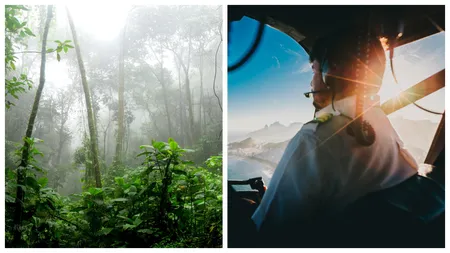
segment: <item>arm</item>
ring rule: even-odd
[[[302,129],[291,141],[285,151],[281,160],[276,169],[264,198],[252,218],[254,221],[258,230],[269,230],[273,233],[281,233],[288,227],[296,226],[309,219],[328,198],[335,192],[337,179],[339,168],[339,161],[332,155],[327,144],[323,145],[313,131]]]

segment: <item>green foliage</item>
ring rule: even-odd
[[[57,47],[55,48],[49,48],[45,51],[48,53],[56,52],[58,63],[61,59],[61,58],[60,54],[63,50],[65,54],[66,53],[68,52],[69,48],[75,48],[69,43],[73,41],[69,40],[65,40],[64,42],[59,41],[61,40],[56,40],[53,42],[57,43]]]
[[[17,52],[27,47],[27,43],[30,37],[37,37],[27,26],[27,21],[24,21],[24,12],[31,10],[22,5],[6,5],[5,8],[5,76],[10,76],[5,79],[5,98],[6,96],[5,104],[7,109],[15,105],[11,100],[11,97],[17,99],[19,98],[19,94],[24,93],[32,88],[33,83],[25,73],[17,73],[16,67],[17,53],[25,53],[23,52]],[[63,50],[66,54],[70,48],[75,48],[70,44],[71,40],[66,40],[63,42],[56,40],[57,46],[55,49],[51,48],[47,49],[47,53],[56,52],[57,59],[59,62],[61,58],[60,54]]]
[[[15,51],[21,46],[24,46],[27,39],[35,36],[31,30],[26,26],[27,22],[22,20],[23,12],[30,10],[22,5],[6,5],[5,8],[5,76],[11,73],[13,76],[9,78],[5,78],[5,97],[7,98],[5,101],[5,107],[8,109],[15,104],[9,100],[8,95],[16,99],[20,93],[23,93],[32,88],[33,83],[24,73],[15,74],[10,72],[16,72],[16,60],[19,58],[15,55]]]
[[[220,156],[212,156],[206,160],[205,165],[206,163],[207,168],[211,171],[218,172],[216,173],[221,173],[222,169],[222,155],[218,155]]]
[[[87,134],[85,132],[83,139],[82,146],[75,150],[74,158],[74,162],[75,166],[80,166],[84,167],[84,173],[85,173],[83,181],[84,183],[84,189],[87,189],[95,185],[95,179],[94,172],[93,159],[90,146],[90,140]]]
[[[124,167],[122,176],[117,176],[109,183],[105,183],[103,188],[90,187],[80,194],[74,194],[69,197],[62,197],[51,188],[47,188],[48,179],[28,172],[23,187],[25,191],[23,227],[22,238],[28,247],[220,247],[222,243],[222,177],[217,173],[211,172],[221,166],[221,156],[212,157],[205,162],[207,169],[195,166],[189,161],[183,160],[183,154],[191,151],[180,147],[174,140],[170,139],[167,143],[154,141],[149,145],[140,146],[141,152],[137,157],[143,160],[142,166],[134,168]],[[11,247],[13,220],[13,204],[15,200],[15,171],[7,169],[5,173],[6,183],[6,245]],[[33,156],[41,153],[34,146],[37,140],[30,139],[30,164],[32,164]],[[80,161],[85,162],[85,156],[78,155]]]

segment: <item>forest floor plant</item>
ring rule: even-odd
[[[91,187],[80,194],[73,194],[67,197],[60,196],[54,189],[47,187],[48,180],[43,169],[36,165],[34,155],[43,155],[35,148],[36,139],[29,138],[25,140],[30,143],[29,165],[25,170],[26,177],[25,184],[19,186],[14,183],[18,171],[6,168],[6,247],[222,247],[222,178],[221,174],[222,156],[214,156],[205,161],[205,168],[196,166],[191,162],[183,159],[183,154],[192,150],[183,149],[171,138],[167,143],[154,141],[151,145],[141,145],[142,152],[137,156],[145,158],[141,166],[135,168],[125,167],[123,175],[114,178],[113,182],[104,184],[102,188]],[[25,193],[21,232],[22,245],[13,245],[14,213],[15,191],[16,187],[22,187]]]

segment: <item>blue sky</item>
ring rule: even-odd
[[[233,130],[240,127],[242,120],[251,117],[251,124],[245,124],[248,129],[254,129],[278,121],[287,124],[312,118],[313,111],[312,101],[304,97],[303,93],[310,90],[310,84],[311,73],[307,54],[295,41],[286,35],[269,27],[265,32],[258,50],[252,58],[244,66],[228,75],[228,109],[229,129]],[[256,21],[245,17],[240,21],[232,24],[232,33],[229,38],[231,39],[228,49],[228,57],[229,65],[236,62],[246,51],[250,47],[258,26]],[[272,114],[279,114],[275,119]],[[283,110],[282,116],[278,111]]]
[[[259,48],[251,59],[242,67],[228,74],[228,126],[229,132],[246,132],[261,128],[276,121],[287,125],[293,122],[308,122],[312,117],[314,109],[311,100],[304,97],[303,93],[310,89],[309,85],[312,75],[306,52],[289,36],[275,29],[267,27]],[[408,87],[444,68],[444,33],[440,33],[400,48],[395,52],[394,65],[400,85],[393,83],[391,72],[386,71],[382,89],[380,93],[382,101],[388,98],[387,96],[400,89],[403,90]],[[258,22],[252,19],[244,17],[241,21],[231,23],[232,30],[229,36],[230,42],[228,46],[228,65],[235,63],[246,51],[250,47],[257,30]],[[399,111],[394,115],[415,119],[428,119],[436,121],[440,118],[423,112],[411,106]],[[431,109],[443,111],[444,107],[444,89],[419,102]]]

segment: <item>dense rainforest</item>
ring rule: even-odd
[[[222,27],[221,6],[119,6],[100,5],[38,6],[5,5],[5,247],[222,247]]]

